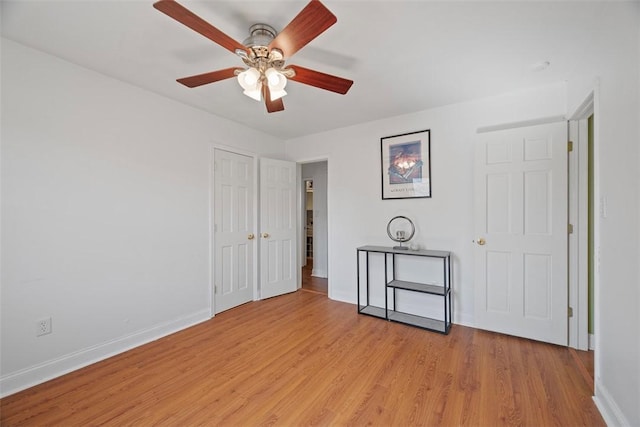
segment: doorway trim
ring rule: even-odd
[[[210,144],[209,185],[209,280],[209,306],[210,318],[215,317],[215,285],[214,281],[215,275],[215,220],[214,211],[216,200],[216,196],[214,191],[215,185],[215,150],[221,150],[252,158],[253,168],[253,183],[254,187],[253,202],[253,224],[254,234],[258,235],[258,185],[259,181],[258,172],[258,163],[259,159],[256,153],[220,143],[214,142]],[[253,247],[253,281],[252,285],[253,289],[253,301],[258,300],[258,246],[256,243]]]
[[[304,180],[302,176],[302,165],[306,164],[323,162],[327,162],[327,275],[328,279],[327,288],[327,296],[331,299],[332,292],[332,288],[330,276],[332,271],[331,264],[331,230],[332,226],[331,215],[331,201],[329,193],[331,186],[331,164],[329,155],[318,155],[320,156],[296,160],[297,168],[298,196],[298,233],[298,243],[302,242],[305,238],[305,220],[303,217],[304,203],[305,201],[303,192],[305,192]],[[302,269],[304,262],[303,256],[305,256],[304,245],[301,245],[301,249],[298,252],[298,270]],[[300,275],[298,282],[298,289],[302,288],[302,275]]]
[[[569,251],[568,255],[569,279],[569,305],[572,309],[572,314],[569,318],[569,347],[584,351],[588,349],[588,267],[589,263],[588,242],[589,231],[588,226],[588,132],[586,119],[569,121],[569,140],[572,145],[568,163],[569,182],[568,195],[568,221],[572,229],[569,234]]]
[[[587,121],[590,116],[594,114],[594,133],[593,196],[595,205],[600,199],[598,188],[598,145],[596,128],[597,114],[595,114],[596,106],[596,89],[593,89],[571,115],[569,121],[569,140],[573,142],[573,152],[570,157],[569,170],[570,175],[569,196],[570,211],[569,222],[573,225],[574,233],[570,235],[569,256],[569,305],[574,308],[574,316],[569,318],[569,347],[581,350],[588,350],[594,347],[588,332],[589,307],[588,298],[588,268],[589,254],[587,246],[589,234],[588,223],[588,207],[586,202],[588,195],[588,163],[587,159],[588,143]],[[596,302],[594,306],[594,332],[593,336],[597,336],[597,291],[599,272],[598,258],[599,238],[599,221],[600,217],[594,208],[593,223],[594,254],[592,254],[594,265],[594,298]]]
[[[304,223],[302,227],[302,243],[304,247],[301,252],[302,252],[300,260],[303,267],[306,267],[309,259],[309,244],[308,240],[309,236],[309,231],[308,227],[309,219],[305,216],[308,212],[310,194],[309,183],[313,186],[313,179],[303,177],[301,178],[303,187],[301,192],[302,202],[302,220]],[[312,209],[313,212],[313,201],[311,201]],[[311,251],[313,254],[313,242],[312,245]],[[311,231],[313,236],[313,225]]]

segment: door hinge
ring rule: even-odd
[[[573,234],[573,226],[572,224],[568,224],[568,234]]]
[[[569,318],[573,317],[573,309],[572,307],[568,307],[568,316]]]
[[[573,150],[573,141],[568,141],[568,152],[572,152]]]

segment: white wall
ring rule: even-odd
[[[596,243],[599,247],[600,267],[596,272],[595,325],[596,341],[596,402],[610,425],[640,425],[640,273],[637,266],[640,255],[640,197],[637,190],[640,186],[639,162],[640,131],[638,127],[640,112],[640,2],[611,4],[592,33],[598,34],[589,52],[585,52],[586,66],[568,81],[568,102],[570,114],[591,91],[595,91],[596,219]],[[600,203],[606,203],[606,214],[601,214]]]
[[[327,225],[327,161],[322,162],[306,163],[302,165],[301,172],[303,180],[308,179],[313,180],[314,191],[313,192],[313,264],[312,275],[317,277],[328,278],[327,259],[328,261],[327,236],[328,236]]]
[[[331,299],[356,303],[356,247],[367,244],[392,245],[386,233],[387,222],[395,215],[406,215],[414,221],[417,231],[413,242],[432,249],[452,250],[454,257],[454,280],[455,322],[472,324],[474,307],[473,292],[473,216],[473,145],[478,127],[565,114],[566,89],[563,83],[546,87],[434,109],[287,141],[285,150],[292,161],[328,155],[329,287]],[[407,200],[381,200],[380,137],[425,129],[431,129],[432,198]]]
[[[1,350],[1,391],[4,395],[210,317],[209,189],[211,145],[223,144],[274,157],[283,157],[283,142],[257,132],[3,39],[2,44],[2,199]],[[52,316],[53,334],[35,338],[35,320]]]

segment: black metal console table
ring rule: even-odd
[[[357,285],[358,313],[363,314],[411,325],[445,334],[450,331],[452,315],[451,288],[451,253],[446,251],[426,250],[400,250],[389,247],[375,246],[362,246],[357,249]],[[442,283],[422,283],[405,281],[396,279],[396,259],[400,256],[405,256],[435,258],[442,260]],[[396,303],[396,290],[402,290],[440,296],[443,300],[443,317],[439,319],[401,312]],[[370,302],[370,272],[369,253],[380,253],[384,255],[384,281],[385,285],[384,294],[384,307],[373,306]],[[361,272],[360,263],[364,253],[366,277],[364,281],[364,298],[361,298]],[[389,290],[393,291],[391,305],[389,303]],[[388,267],[389,259],[391,259],[391,275]]]

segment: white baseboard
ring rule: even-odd
[[[312,269],[312,271],[311,276],[316,277],[323,278],[327,278],[328,276],[326,271],[325,270],[317,269]]]
[[[610,394],[604,385],[596,380],[595,387],[595,395],[593,399],[606,424],[610,426],[630,427],[631,425],[628,420],[615,402]]]
[[[158,339],[210,319],[210,310],[206,309],[171,321],[106,342],[80,350],[4,376],[0,377],[0,397],[4,397],[63,375]]]
[[[468,313],[462,313],[454,312],[453,321],[454,324],[457,324],[463,326],[475,328],[475,324],[474,319],[472,315]]]
[[[596,339],[594,334],[589,334],[588,339],[588,346],[589,350],[595,350],[596,344]]]

